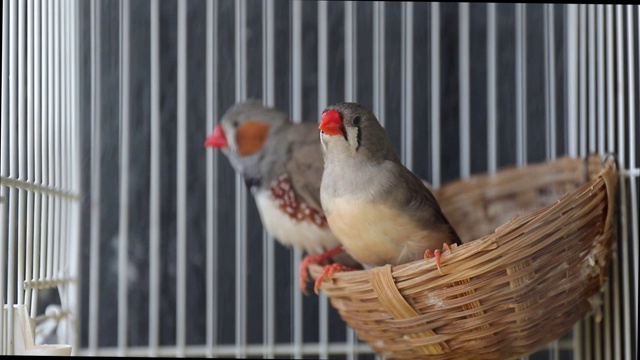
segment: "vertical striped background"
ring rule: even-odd
[[[637,5],[515,4],[338,1],[230,0],[143,1],[7,0],[3,2],[2,81],[2,116],[0,142],[0,296],[4,304],[28,304],[32,317],[44,320],[44,308],[58,304],[60,342],[73,343],[75,354],[96,355],[374,358],[369,348],[347,328],[323,295],[305,297],[298,292],[296,270],[302,254],[279,245],[263,232],[253,199],[223,156],[201,145],[223,112],[236,101],[255,97],[290,114],[294,121],[315,121],[325,106],[343,100],[360,102],[378,115],[406,166],[435,185],[513,164],[523,166],[564,155],[583,156],[591,152],[616,153],[621,169],[619,240],[610,280],[603,296],[603,321],[597,324],[590,317],[576,326],[571,334],[529,357],[544,359],[635,359],[637,355],[639,148],[635,143],[640,136],[638,120],[639,9]],[[11,353],[13,312],[0,311],[0,353]]]

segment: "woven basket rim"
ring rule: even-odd
[[[461,245],[453,245],[451,252],[442,252],[442,272],[446,274],[446,264],[452,264],[464,260],[473,254],[479,252],[490,251],[496,248],[496,241],[506,227],[516,221],[526,221],[542,215],[543,213],[553,211],[562,206],[572,194],[585,190],[602,179],[607,187],[607,193],[611,199],[615,194],[606,180],[606,174],[617,171],[617,164],[615,159],[610,156],[602,158],[597,154],[592,154],[585,158],[579,158],[586,161],[594,157],[601,159],[602,167],[597,174],[574,190],[561,196],[556,202],[522,215],[516,215],[510,220],[494,229],[494,232],[466,242]],[[435,259],[421,259],[397,265],[382,265],[390,266],[393,273],[399,272],[410,268],[415,271],[434,272],[440,274],[435,264]],[[349,278],[363,276],[373,269],[358,269],[352,271],[335,273],[332,278],[345,280]],[[311,264],[309,268],[314,280],[321,271],[321,264]],[[465,180],[457,180],[444,184],[441,188],[462,182],[474,182],[475,176]],[[614,209],[610,205],[605,226],[612,220]],[[504,171],[517,170],[517,167],[505,167],[496,171],[495,176]],[[575,157],[563,156],[554,161],[558,162],[565,160],[575,160]],[[543,166],[548,163],[535,163],[527,166]],[[482,173],[477,176],[485,176],[488,174]],[[513,241],[518,241],[517,236]]]
[[[435,195],[459,221],[485,219],[490,226],[463,225],[470,239],[442,254],[441,272],[437,269],[434,258],[421,259],[403,264],[378,266],[370,269],[338,272],[320,286],[344,321],[354,329],[360,339],[368,342],[383,357],[426,357],[444,360],[466,358],[501,359],[518,357],[532,352],[545,343],[561,336],[593,306],[591,298],[601,290],[608,272],[613,237],[617,180],[615,158],[594,154],[582,158],[561,157],[555,160],[519,167],[500,168],[493,176],[500,179],[487,179],[487,174],[477,174],[468,179],[453,181],[436,190],[466,182],[473,186],[448,189]],[[317,279],[322,270],[321,265],[313,264],[308,267],[313,279]],[[505,215],[522,211],[507,221]],[[522,177],[512,177],[518,171],[523,171]],[[488,234],[478,235],[495,226]]]

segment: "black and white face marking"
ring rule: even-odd
[[[361,133],[359,125],[360,121],[360,117],[356,116],[354,119],[353,126],[346,127],[344,133],[344,138],[348,143],[351,149],[358,152],[361,142]],[[358,119],[357,125],[355,120]]]

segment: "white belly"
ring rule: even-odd
[[[254,195],[264,228],[268,232],[280,242],[285,245],[302,249],[308,253],[313,254],[321,253],[337,246],[340,244],[329,228],[328,226],[320,227],[310,221],[302,221],[294,219],[278,208],[272,196],[270,191],[262,191]]]

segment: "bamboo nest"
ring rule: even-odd
[[[442,275],[437,269],[433,258],[394,266],[388,265],[371,269],[336,273],[331,279],[323,282],[321,288],[344,321],[379,354],[387,358],[472,359],[508,359],[531,353],[547,343],[563,336],[590,311],[608,274],[613,236],[617,179],[615,161],[611,158],[603,159],[597,154],[582,159],[565,157],[549,162],[502,169],[492,176],[484,174],[446,184],[433,191],[444,212],[465,243],[442,255]],[[309,269],[315,280],[323,269],[315,263]]]

